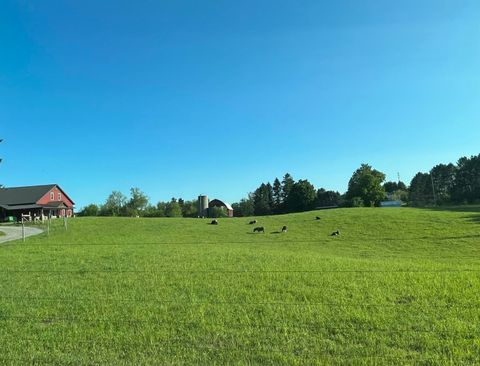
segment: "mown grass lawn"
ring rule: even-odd
[[[247,219],[221,219],[218,226],[209,225],[209,220],[189,219],[81,218],[71,219],[65,232],[60,221],[54,223],[49,236],[43,235],[0,246],[0,364],[92,365],[226,364],[381,365],[474,365],[480,362],[480,207],[466,207],[453,210],[391,209],[346,209],[257,218],[267,234],[253,234]],[[340,237],[329,237],[330,232],[340,229]],[[288,234],[278,233],[283,225],[289,226]]]

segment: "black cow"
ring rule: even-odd
[[[340,234],[339,230],[338,230],[334,232],[329,236],[339,236]]]
[[[255,220],[250,221],[249,224],[250,225],[256,224],[257,222],[256,218]]]
[[[211,221],[211,225],[218,225],[218,220],[215,219]]]
[[[287,231],[287,226],[283,226],[282,229],[282,233],[286,233]]]
[[[265,230],[263,226],[261,227],[255,227],[253,230],[254,234],[256,232],[260,232],[258,233],[262,232],[265,233]]]
[[[320,220],[320,217],[318,216],[316,216],[316,220]]]

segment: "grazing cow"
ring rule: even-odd
[[[329,236],[339,236],[340,234],[339,230],[338,230],[334,232]]]
[[[282,233],[286,233],[287,231],[287,226],[283,226],[282,229]]]
[[[215,219],[211,221],[211,225],[218,225],[218,220]]]
[[[316,216],[316,220],[320,220],[320,217],[318,216]]]
[[[260,232],[258,233],[262,232],[265,233],[265,230],[263,226],[261,227],[255,227],[253,230],[254,234],[256,232]]]
[[[256,224],[257,222],[256,218],[255,220],[250,221],[249,224],[250,225]]]

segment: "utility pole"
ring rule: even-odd
[[[430,173],[431,178],[432,190],[433,194],[434,206],[436,206],[436,196],[434,182],[433,175],[434,174]]]

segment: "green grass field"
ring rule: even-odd
[[[97,365],[216,365],[235,364],[287,365],[474,365],[480,363],[480,207],[466,207],[449,210],[399,209],[343,209],[259,218],[259,225],[266,226],[266,234],[253,234],[246,218],[221,219],[218,226],[209,225],[206,219],[75,218],[68,221],[68,232],[59,220],[53,225],[49,237],[42,235],[0,246],[0,364]],[[340,237],[329,237],[330,232],[340,229]],[[278,233],[283,225],[288,225],[288,234]]]

